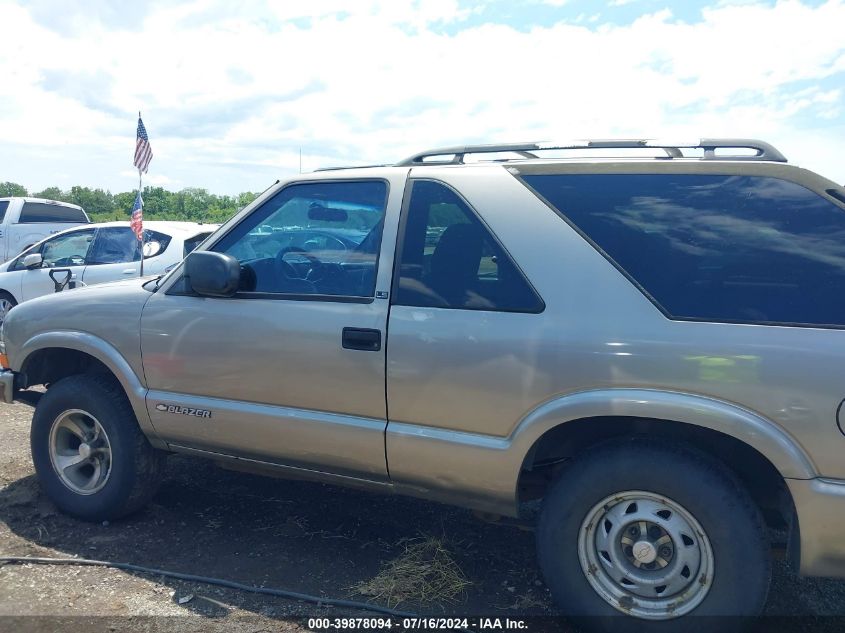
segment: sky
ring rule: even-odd
[[[331,166],[392,163],[426,148],[463,144],[594,138],[664,138],[751,137],[770,141],[794,163],[845,184],[845,1],[651,0],[291,0],[153,2],[114,0],[0,0],[0,180],[17,182],[32,190],[80,185],[124,192],[137,187],[138,175],[132,164],[138,111],[142,112],[154,155],[145,183],[173,190],[199,186],[219,195],[262,190],[277,180],[292,177],[302,171]]]

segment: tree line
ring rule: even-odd
[[[142,192],[145,220],[175,220],[210,223],[222,223],[255,199],[259,193],[246,192],[233,196],[212,194],[202,188],[187,188],[174,192],[158,187],[145,186]],[[100,222],[129,219],[137,190],[113,194],[107,190],[78,186],[66,191],[56,187],[49,187],[41,191],[30,192],[22,185],[11,182],[1,182],[0,187],[0,197],[13,196],[27,196],[67,202],[81,206],[87,213],[93,222]]]

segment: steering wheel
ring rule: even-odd
[[[298,246],[289,246],[279,251],[275,258],[275,264],[279,273],[290,279],[299,279],[303,280],[307,279],[312,271],[323,267],[324,263],[313,254]],[[295,267],[284,259],[289,253],[295,253],[309,260],[311,267],[304,277],[297,274]]]
[[[84,257],[77,255],[72,255],[54,261],[48,265],[48,267],[67,266],[78,266],[84,264]]]
[[[322,239],[323,244],[322,248],[326,250],[334,250],[342,253],[348,251],[350,247],[336,236],[329,233],[315,231],[311,233],[314,236],[305,241],[306,246],[310,242],[316,242],[318,245]]]

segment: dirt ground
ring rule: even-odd
[[[323,596],[385,603],[387,599],[358,594],[362,584],[372,586],[382,569],[400,560],[419,543],[436,542],[461,581],[454,598],[436,592],[425,602],[412,598],[398,605],[401,610],[446,615],[484,614],[500,618],[555,614],[535,561],[533,533],[523,528],[481,522],[469,511],[413,499],[371,494],[310,483],[265,478],[225,470],[210,462],[175,456],[169,459],[167,479],[152,503],[139,514],[112,524],[88,524],[63,515],[42,495],[33,473],[29,451],[30,406],[24,402],[0,406],[0,556],[49,556],[105,559]],[[55,616],[87,617],[85,630],[180,631],[301,631],[304,617],[373,615],[148,575],[101,568],[65,566],[7,565],[0,567],[0,630],[56,630]],[[768,615],[845,616],[845,581],[798,579],[785,561],[776,561],[767,611]],[[845,619],[821,618],[809,630],[837,630]]]

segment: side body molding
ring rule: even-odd
[[[398,490],[410,494],[511,516],[518,513],[517,486],[524,459],[534,445],[547,431],[571,421],[590,418],[627,417],[686,423],[722,432],[748,444],[769,459],[785,478],[810,479],[817,476],[816,468],[806,453],[795,440],[778,425],[756,413],[730,403],[694,394],[647,389],[600,389],[573,393],[547,402],[534,409],[518,423],[510,436],[501,438],[409,424],[389,422],[386,437],[387,453],[391,476]]]
[[[131,365],[117,349],[102,339],[86,332],[65,330],[40,333],[27,340],[14,357],[20,364],[12,369],[20,371],[32,354],[42,349],[55,348],[70,349],[86,353],[100,361],[116,376],[126,393],[140,426],[152,445],[158,448],[166,448],[166,444],[157,437],[145,404],[147,389]]]

